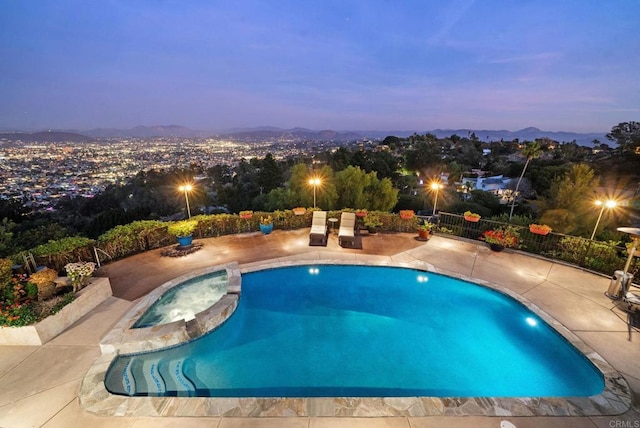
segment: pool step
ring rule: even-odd
[[[128,359],[123,370],[123,389],[126,394],[130,396],[135,395],[135,380],[133,375],[131,371],[132,359]]]
[[[113,375],[105,377],[105,386],[110,393],[121,394],[130,396],[134,396],[136,392],[136,385],[134,371],[134,359],[130,358],[124,358],[118,360],[110,370],[112,372],[118,375]]]
[[[175,393],[179,396],[193,396],[196,390],[194,383],[183,373],[184,359],[163,361],[160,367],[162,376],[165,379],[167,390]]]
[[[155,359],[149,359],[144,361],[142,365],[142,370],[144,379],[146,383],[147,388],[147,392],[151,395],[166,395],[166,386],[164,381],[159,371],[159,367],[160,358]]]

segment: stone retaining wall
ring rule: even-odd
[[[89,285],[77,293],[74,301],[64,307],[57,313],[35,324],[21,327],[0,327],[0,345],[25,345],[38,346],[46,343],[61,333],[93,309],[112,295],[111,285],[108,278],[92,278]]]

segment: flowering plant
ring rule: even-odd
[[[91,262],[78,262],[76,263],[69,263],[65,266],[65,270],[69,279],[70,279],[73,286],[73,290],[77,291],[85,280],[85,279],[90,278],[95,270],[95,263]]]
[[[531,232],[533,233],[545,235],[551,232],[552,228],[549,226],[545,224],[530,224],[529,227]]]
[[[481,216],[479,214],[471,212],[472,211],[467,211],[464,213],[464,217],[467,218],[476,219],[480,219]]]
[[[514,248],[518,246],[519,238],[519,234],[516,229],[510,226],[503,228],[497,228],[494,230],[488,230],[483,233],[480,239],[483,240],[489,244],[499,245],[508,248]]]
[[[271,215],[269,215],[265,217],[261,217],[260,223],[263,225],[269,225],[273,223],[273,219]]]
[[[399,214],[402,219],[411,219],[414,217],[415,213],[413,210],[400,210]]]

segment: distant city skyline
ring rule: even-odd
[[[586,0],[512,2],[503,0],[476,1],[472,0],[405,2],[366,0],[312,2],[206,1],[129,1],[85,2],[81,0],[43,0],[36,2],[0,2],[0,128],[21,130],[119,128],[175,124],[199,131],[266,126],[340,130],[521,129],[533,126],[546,131],[607,132],[618,123],[640,119],[640,54],[640,32],[636,29],[640,3],[633,0],[612,3]]]

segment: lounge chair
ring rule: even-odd
[[[355,213],[343,212],[341,215],[340,226],[338,236],[339,245],[342,245],[344,241],[349,242],[353,247],[355,243],[355,228],[356,218]]]
[[[632,334],[632,329],[640,330],[640,294],[635,293],[631,292],[626,292],[623,297],[622,302],[623,304],[620,306],[627,315],[628,333],[628,340],[631,341]]]
[[[327,224],[327,211],[314,211],[312,220],[311,229],[309,235],[309,242],[311,245],[312,241],[320,239],[322,244],[326,244],[327,235],[328,231]]]

